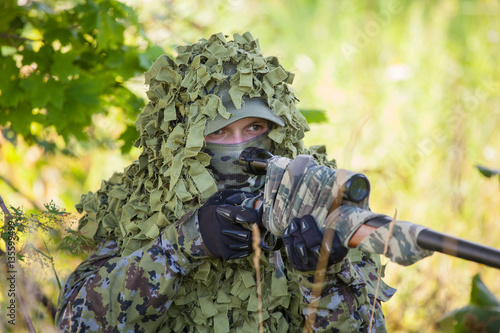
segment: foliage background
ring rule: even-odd
[[[41,63],[48,57],[38,53],[36,42],[24,41],[22,50],[31,49],[33,59],[40,63],[32,75],[38,75],[38,84],[65,85],[58,96],[42,89],[36,106],[29,85],[19,85],[22,73],[7,77],[5,60],[20,48],[7,46],[3,37],[0,106],[0,194],[7,204],[29,210],[39,208],[51,200],[69,212],[76,213],[74,207],[82,193],[98,190],[101,180],[119,171],[138,155],[130,146],[134,139],[133,124],[145,97],[142,74],[159,52],[172,53],[175,46],[220,32],[230,35],[250,31],[259,41],[265,55],[278,55],[283,66],[297,75],[294,84],[302,110],[324,110],[327,121],[311,124],[312,130],[306,137],[306,144],[326,144],[331,158],[337,158],[338,166],[366,173],[372,183],[371,210],[392,215],[397,208],[398,218],[500,249],[500,194],[499,181],[482,177],[474,165],[500,168],[500,70],[497,59],[500,49],[500,3],[496,1],[443,0],[427,1],[216,0],[124,1],[136,14],[112,0],[49,1],[8,1],[4,4],[42,6],[30,11],[33,21],[49,14],[65,25],[75,39],[69,52],[80,53],[82,48],[97,59],[83,57],[95,67],[93,71],[74,60],[63,62],[59,69],[72,71],[70,79],[56,81],[50,67],[43,73]],[[495,269],[438,254],[409,267],[388,263],[385,281],[399,290],[384,306],[389,332],[437,332],[436,323],[446,313],[468,303],[472,277],[478,274],[497,297],[500,293],[500,280]],[[55,302],[58,294],[57,281],[49,266],[34,261],[25,267],[26,274]],[[124,31],[103,31],[107,25],[90,26],[87,33],[95,39],[86,46],[77,42],[85,24],[79,20],[92,5],[103,9],[102,22],[118,22]],[[85,255],[59,248],[54,242],[49,247],[58,276],[64,280]],[[67,101],[75,77],[86,78],[88,96],[67,104],[57,104],[57,98]],[[53,331],[50,317],[42,307],[32,305],[32,320],[39,331]],[[43,240],[54,237],[38,234],[25,236],[22,241],[44,250]],[[15,32],[34,40],[46,35],[32,25]],[[3,287],[0,296],[2,328],[9,329],[3,311],[8,300]],[[63,9],[74,8],[75,4],[82,4],[71,18]],[[20,104],[7,103],[17,91]],[[16,332],[23,326],[22,316],[18,314]],[[18,57],[17,67],[31,66]],[[12,27],[0,26],[3,33]]]

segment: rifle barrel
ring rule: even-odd
[[[426,228],[420,232],[416,240],[417,244],[422,248],[428,250],[435,251],[460,258],[500,269],[500,250],[475,243]],[[387,216],[380,216],[376,218],[368,221],[364,224],[373,228],[377,228],[391,222],[391,219]]]
[[[419,234],[417,238],[417,244],[423,248],[430,250],[436,251],[453,256],[483,264],[495,268],[500,269],[500,251],[496,249],[492,248],[448,235],[437,232],[430,229],[424,229]]]
[[[421,248],[442,253],[489,266],[500,269],[500,250],[437,232],[427,228],[420,232],[416,240],[417,243]],[[265,174],[267,169],[269,159],[274,156],[262,148],[248,147],[240,155],[239,162],[245,171],[254,174]],[[393,220],[387,216],[380,216],[376,218],[368,221],[358,229],[358,231],[349,242],[349,247],[356,247],[362,239],[378,228]]]

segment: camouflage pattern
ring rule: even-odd
[[[239,163],[239,157],[242,151],[249,147],[261,147],[267,150],[271,149],[272,142],[267,132],[256,137],[241,143],[231,144],[206,143],[203,152],[207,153],[210,157],[210,165],[206,168],[211,171],[217,183],[217,190],[223,190],[240,189],[245,191],[252,192],[264,187],[265,175],[254,175],[242,172],[242,168]]]
[[[433,254],[433,251],[422,249],[416,242],[418,235],[425,227],[408,222],[397,220],[394,225],[391,236],[387,242],[387,236],[389,232],[389,224],[378,228],[360,242],[357,248],[363,251],[372,253],[383,254],[386,241],[388,244],[387,251],[385,254],[390,260],[404,266],[410,265],[424,258]]]
[[[281,157],[274,157],[269,161],[268,166],[264,196],[263,222],[267,230],[280,237],[284,230],[290,223],[293,218],[311,214],[315,219],[320,229],[333,228],[346,248],[350,239],[363,223],[379,215],[368,210],[367,199],[358,204],[344,200],[341,191],[343,185],[347,180],[348,172],[318,165],[310,156],[300,155],[294,160]],[[398,264],[409,265],[434,253],[418,246],[416,242],[417,236],[425,227],[402,221],[396,221],[392,231],[392,235],[388,243],[387,257]],[[389,231],[389,224],[378,229],[365,238],[358,246],[359,250],[375,254],[383,254]],[[340,197],[339,207],[329,214],[332,203]]]
[[[266,176],[266,186],[264,192],[263,224],[269,231],[277,236],[281,236],[286,228],[294,217],[301,217],[308,214],[312,215],[316,221],[324,221],[327,215],[334,198],[332,191],[336,173],[334,169],[319,166],[310,155],[300,155],[293,160],[281,157],[274,157],[269,161]]]
[[[199,233],[197,214],[188,214],[177,223],[167,228],[158,239],[146,247],[126,256],[121,256],[115,241],[103,242],[97,252],[85,260],[68,279],[60,296],[56,321],[61,331],[68,332],[257,332],[259,328],[257,293],[254,269],[251,264],[252,258],[224,261],[210,257]],[[325,278],[323,292],[316,319],[315,332],[367,332],[374,298],[373,292],[377,279],[375,263],[364,254],[355,265],[347,258],[340,263],[330,267]],[[314,272],[303,273],[291,270],[286,262],[282,272],[272,262],[284,254],[278,251],[273,253],[274,260],[270,260],[271,252],[264,253],[260,260],[263,302],[263,322],[264,332],[300,332],[311,299],[311,291]],[[379,301],[377,301],[372,332],[385,332],[385,323]],[[386,300],[392,296],[394,289],[381,287],[378,300]],[[370,267],[374,274],[368,276],[361,270],[365,267]],[[195,279],[184,279],[192,275]]]

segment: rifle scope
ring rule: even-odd
[[[262,148],[248,147],[240,153],[239,163],[242,167],[244,172],[250,173],[256,175],[265,175],[267,170],[268,162],[274,155]],[[367,178],[363,174],[357,173],[352,173],[349,177],[343,189],[343,193],[344,199],[357,203],[365,199],[370,194],[370,184]]]

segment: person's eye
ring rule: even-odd
[[[223,131],[220,129],[216,131],[209,134],[210,135],[219,135],[223,134]]]
[[[223,129],[219,129],[219,130],[213,132],[207,135],[206,137],[211,138],[217,138],[223,136],[225,133]]]
[[[262,132],[267,130],[268,128],[267,123],[261,123],[263,124],[258,123],[250,125],[248,129],[251,131]]]

